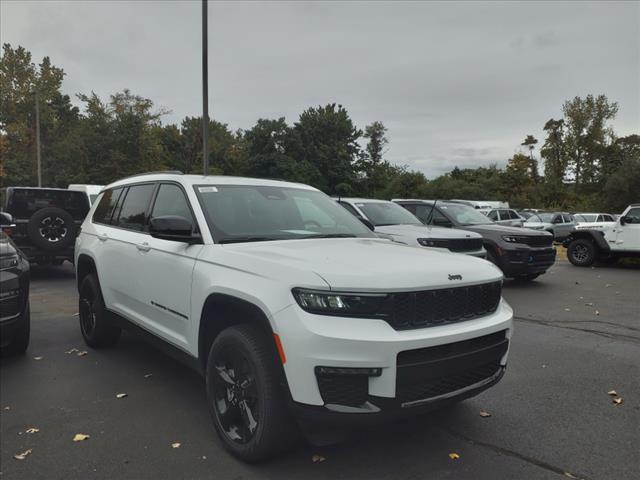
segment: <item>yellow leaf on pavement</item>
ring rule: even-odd
[[[73,439],[74,442],[78,442],[86,440],[90,438],[90,435],[79,433],[75,435]]]
[[[484,411],[480,411],[479,414],[481,417],[486,418],[491,417],[491,414],[488,412]]]
[[[180,447],[181,445],[181,443],[175,442],[177,443],[172,443],[171,446],[172,448],[176,449]]]
[[[453,453],[449,453],[449,458],[453,460],[456,460],[460,458],[459,454],[452,452]]]
[[[126,393],[118,393],[117,395],[116,393],[116,398],[120,399],[123,398],[127,397],[129,395]]]
[[[81,357],[86,355],[89,353],[86,351],[79,351],[77,354],[77,356]]]
[[[30,427],[24,432],[29,434],[38,433],[39,431],[39,429],[35,427]]]
[[[17,460],[24,460],[26,457],[27,456],[32,453],[32,449],[29,449],[21,453],[19,453],[14,455],[13,458]]]
[[[326,460],[323,456],[316,454],[315,453],[312,457],[312,462],[315,463],[320,463],[325,461]]]
[[[623,403],[623,399],[620,397],[615,397],[617,398],[613,398],[613,403],[617,405],[619,405]]]
[[[607,392],[607,394],[613,396],[617,396],[617,394],[616,390],[611,390]]]

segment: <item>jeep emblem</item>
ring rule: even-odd
[[[462,280],[462,275],[458,274],[454,275],[453,274],[449,274],[448,277],[449,280]]]

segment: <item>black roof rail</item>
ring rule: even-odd
[[[177,170],[165,170],[161,171],[157,171],[145,172],[128,176],[118,180],[122,180],[141,176],[159,174],[168,174],[179,175],[183,175],[185,174],[181,171]]]

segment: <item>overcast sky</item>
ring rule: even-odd
[[[640,2],[502,2],[315,2],[209,2],[210,111],[213,117],[235,129],[252,127],[257,119],[284,116],[291,125],[305,108],[333,102],[344,105],[359,128],[379,119],[389,128],[388,160],[422,171],[430,178],[457,166],[473,167],[495,163],[503,165],[530,132],[543,142],[542,125],[551,117],[560,117],[562,103],[573,96],[604,93],[621,106],[614,126],[619,135],[640,133]],[[179,122],[185,115],[201,116],[200,1],[42,1],[1,1],[1,41],[26,47],[38,62],[47,55],[66,72],[63,90],[69,94],[95,92],[104,97],[126,87],[172,112],[164,122]]]

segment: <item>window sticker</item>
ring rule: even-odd
[[[218,192],[218,191],[217,187],[213,186],[202,186],[198,188],[198,189],[200,193],[213,193]]]

